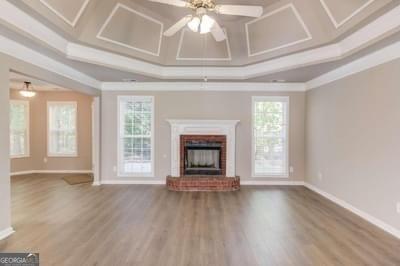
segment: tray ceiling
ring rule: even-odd
[[[72,1],[56,0],[43,0],[37,1],[23,0],[26,6],[36,13],[40,15],[77,42],[84,43],[100,49],[162,65],[193,65],[238,66],[261,62],[270,59],[326,44],[335,40],[348,31],[354,31],[364,19],[372,16],[392,0],[260,0],[216,0],[220,4],[235,4],[260,5],[264,7],[264,15],[257,19],[235,16],[219,15],[210,13],[224,29],[228,38],[224,41],[219,43],[215,42],[210,34],[202,35],[194,34],[188,30],[184,30],[172,37],[166,37],[162,35],[163,31],[173,24],[179,19],[191,12],[189,9],[160,4],[144,0],[76,0]]]

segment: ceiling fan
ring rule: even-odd
[[[189,8],[193,10],[194,14],[190,14],[184,17],[164,32],[164,36],[172,36],[187,25],[193,32],[199,32],[200,34],[211,33],[216,41],[220,42],[226,39],[225,33],[218,23],[211,17],[207,15],[207,11],[212,11],[218,14],[231,15],[255,17],[260,17],[263,12],[263,8],[260,6],[236,5],[217,5],[214,0],[190,0],[187,2],[180,0],[149,0],[149,1],[181,7]]]

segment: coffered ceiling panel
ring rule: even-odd
[[[320,0],[324,8],[335,27],[338,28],[344,24],[359,13],[364,9],[376,0]]]
[[[246,23],[246,33],[248,49],[248,55],[253,56],[260,55],[280,49],[298,44],[312,39],[311,34],[297,10],[293,4],[288,4],[266,14],[261,17]]]
[[[214,61],[231,60],[231,56],[228,37],[225,41],[220,42],[216,42],[211,34],[201,34],[195,33],[187,29],[184,29],[181,34],[181,36],[176,59],[179,60],[201,60]]]
[[[101,28],[96,38],[106,41],[142,52],[150,55],[159,56],[161,47],[163,28],[163,23],[140,12],[130,8],[122,4],[117,4]]]
[[[76,0],[72,1],[58,0],[41,0],[39,1],[67,23],[73,27],[74,27],[85,9],[90,0]]]

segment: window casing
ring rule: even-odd
[[[29,101],[15,100],[11,100],[10,103],[10,158],[22,158],[30,156],[29,145],[30,141],[29,136]]]
[[[281,177],[285,178],[289,176],[289,97],[270,97],[253,97],[252,110],[252,177]]]
[[[78,155],[77,138],[78,140],[77,131],[77,102],[47,102],[47,119],[48,131],[47,136],[48,146],[48,150],[47,152],[49,157],[75,157]]]
[[[118,117],[119,124],[118,129],[118,176],[125,176],[152,177],[154,176],[154,97],[150,96],[119,96],[118,101],[118,108],[119,112]]]

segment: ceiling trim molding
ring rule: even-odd
[[[95,79],[89,76],[78,71],[71,67],[59,62],[36,51],[26,47],[16,42],[5,37],[0,35],[0,52],[28,63],[57,74],[93,88],[101,88],[101,83]]]
[[[121,3],[117,3],[113,10],[112,11],[109,15],[96,36],[98,39],[112,43],[118,45],[141,52],[147,54],[154,56],[160,56],[162,42],[164,25],[163,23],[145,14],[131,8]],[[119,8],[121,8],[140,16],[146,19],[159,25],[160,25],[159,39],[158,44],[157,52],[155,52],[147,50],[130,45],[102,36],[103,32],[112,19]]]
[[[237,91],[248,91],[291,92],[302,92],[306,90],[306,86],[305,83],[250,83],[228,82],[136,82],[132,83],[116,82],[103,82],[101,89],[103,91],[224,91],[228,92]]]
[[[79,10],[73,21],[71,21],[65,17],[65,16],[50,5],[47,1],[48,0],[40,0],[40,2],[44,5],[50,10],[54,13],[65,22],[70,25],[70,26],[75,27],[78,21],[82,15],[87,6],[90,1],[91,0],[85,0],[85,1]]]
[[[265,14],[262,16],[246,23],[245,26],[246,37],[248,56],[250,57],[259,55],[271,52],[288,47],[311,40],[312,39],[312,35],[310,31],[296,8],[292,2],[288,4],[278,8],[277,9]],[[251,52],[250,44],[249,31],[249,25],[250,25],[258,21],[263,19],[274,15],[287,9],[291,9],[307,36],[307,37],[302,39],[272,48],[261,51],[254,53]]]
[[[170,66],[163,66],[151,63],[79,44],[69,42],[53,31],[16,7],[7,1],[0,1],[0,19],[2,23],[11,24],[18,29],[53,48],[59,50],[68,58],[75,60],[132,72],[162,79],[180,79],[184,80],[193,79],[203,79],[204,75],[211,79],[220,79],[243,80],[260,76],[320,63],[337,60],[349,55],[399,30],[400,28],[400,6],[397,6],[372,22],[337,43],[324,46],[300,52],[255,64],[245,66],[227,67],[215,67],[211,66],[203,67],[194,66],[190,67]]]
[[[27,34],[46,44],[52,48],[64,54],[67,52],[68,41],[60,35],[49,28],[32,17],[28,14],[7,1],[0,1],[0,20],[13,26]]]
[[[181,31],[179,43],[176,58],[176,60],[193,61],[230,61],[232,60],[230,47],[229,38],[227,34],[226,28],[222,28],[225,33],[226,38],[225,40],[226,48],[228,55],[228,57],[220,58],[210,58],[206,57],[200,58],[190,58],[180,57],[180,54],[183,42],[185,31],[186,33],[187,29],[184,29]]]
[[[314,79],[307,82],[306,85],[308,90],[321,87],[322,86],[330,83],[344,78],[364,71],[375,67],[389,62],[400,58],[400,42],[397,42],[373,53],[367,55],[352,62],[320,76]]]
[[[349,21],[363,10],[368,6],[374,2],[376,0],[370,0],[365,3],[360,7],[357,9],[347,17],[341,21],[339,22],[336,20],[329,7],[326,3],[325,0],[320,0],[321,3],[324,9],[331,21],[335,27],[337,29]]]

